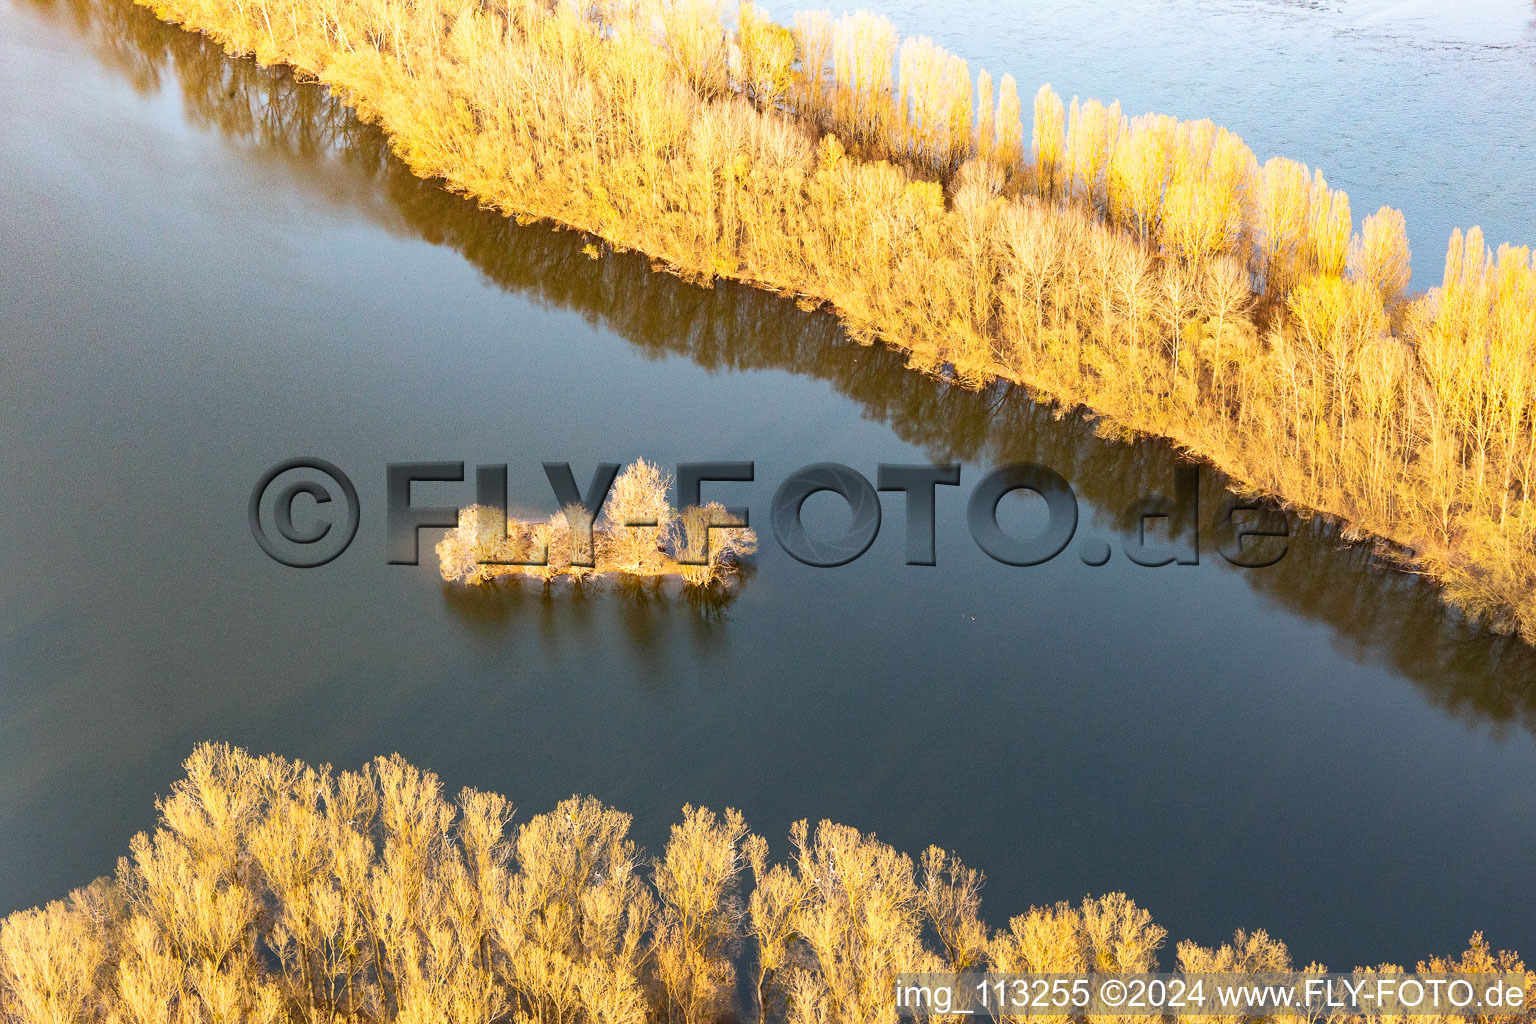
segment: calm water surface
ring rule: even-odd
[[[444,588],[433,569],[384,565],[383,464],[411,458],[510,463],[513,494],[542,500],[541,461],[756,459],[759,480],[721,496],[752,504],[761,527],[776,483],[804,463],[960,460],[971,484],[993,463],[1033,458],[1071,478],[1083,503],[1082,534],[1119,540],[1132,499],[1171,486],[1173,461],[1159,445],[1115,445],[1003,388],[969,393],[904,368],[900,356],[847,343],[827,318],[740,288],[695,289],[651,272],[635,257],[586,258],[580,237],[516,225],[413,179],[320,91],[223,55],[120,0],[0,0],[0,509],[0,912],[48,899],[111,869],[194,743],[209,737],[346,767],[395,749],[447,781],[508,792],[526,816],[583,791],[635,813],[638,838],[654,851],[683,802],[738,806],[780,849],[793,819],[830,817],[871,830],[909,852],[938,841],[987,872],[986,907],[995,924],[1033,904],[1123,889],[1178,937],[1216,943],[1237,927],[1263,927],[1335,967],[1459,950],[1472,930],[1536,955],[1535,660],[1527,649],[1460,628],[1412,577],[1382,571],[1321,528],[1304,527],[1278,567],[1238,572],[1208,552],[1199,567],[1084,566],[1071,552],[1044,567],[1017,570],[986,559],[964,534],[964,488],[939,491],[938,568],[903,567],[900,502],[867,556],[836,572],[801,567],[768,542],[735,602],[718,609],[622,593]],[[1414,144],[1441,157],[1441,191],[1384,126],[1371,140],[1296,122],[1272,141],[1298,157],[1331,155],[1374,189],[1422,197],[1425,216],[1529,232],[1529,208],[1493,184],[1531,181],[1531,162],[1501,162],[1532,137],[1529,122],[1440,129]],[[253,545],[243,511],[251,485],[274,462],[300,453],[329,457],[359,482],[364,522],[351,551],[315,572],[278,567]],[[1255,4],[1214,6],[1212,19],[1252,12],[1273,39],[1303,38],[1319,69],[1383,27],[1345,31],[1331,7]],[[1171,112],[1232,115],[1238,94],[1154,81],[1147,61],[1097,82],[1092,61],[1058,87],[1141,98]],[[1481,66],[1492,43],[1472,39],[1432,57],[1444,74]],[[1375,97],[1400,95],[1398,54],[1382,42]],[[1530,75],[1521,18],[1503,66]],[[467,501],[467,486],[418,488],[426,501]],[[1236,61],[1264,48],[1229,21]],[[1027,60],[1069,60],[1040,32]],[[1394,149],[1406,162],[1390,182],[1371,170]],[[1088,36],[1108,40],[1117,12]]]

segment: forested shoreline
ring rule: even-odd
[[[12,1024],[300,1024],[389,1021],[413,1024],[710,1024],[733,1019],[756,1024],[890,1024],[896,1020],[893,980],[898,972],[1119,973],[1164,968],[1193,973],[1325,972],[1323,964],[1294,965],[1284,943],[1257,929],[1214,948],[1183,940],[1160,958],[1168,933],[1121,892],[1033,908],[994,930],[981,918],[982,875],[939,846],[929,847],[917,861],[853,827],[801,820],[791,828],[787,854],[776,860],[738,812],[685,807],[662,852],[648,859],[629,837],[630,817],[589,797],[573,797],[513,828],[514,808],[503,795],[466,789],[450,802],[437,777],[392,756],[343,772],[205,743],[186,760],[184,777],[161,802],[155,831],[135,836],[116,873],[43,908],[20,911],[0,922],[0,1019]],[[1474,934],[1464,955],[1421,961],[1417,971],[1526,973],[1528,992],[1536,996],[1536,974]],[[1521,1024],[1531,1018],[1528,1009],[1504,1016],[1414,1018],[1456,1024]],[[1399,1024],[1409,1019],[1335,1014],[1328,1024]],[[1129,1024],[1146,1016],[1048,1017],[1078,1024]],[[1403,967],[1382,963],[1359,974],[1398,974]],[[1238,1016],[1211,1015],[1196,1024],[1236,1024]]]
[[[1536,273],[1526,247],[1490,249],[1477,228],[1452,235],[1440,288],[1409,296],[1408,242],[1401,214],[1387,207],[1355,224],[1347,197],[1315,170],[1279,157],[1260,164],[1241,139],[1220,127],[1061,98],[1042,86],[1027,114],[1012,77],[994,80],[923,38],[902,41],[883,17],[803,13],[783,27],[748,3],[731,19],[701,0],[616,0],[586,5],[525,0],[175,0],[151,4],[160,16],[210,33],[232,51],[290,64],[317,78],[382,126],[411,168],[519,219],[546,218],[643,253],[693,281],[731,277],[832,307],[855,337],[902,347],[919,369],[944,370],[965,385],[1002,377],[1105,417],[1104,430],[1162,435],[1256,491],[1345,521],[1352,535],[1381,537],[1441,585],[1448,601],[1494,628],[1536,638]]]

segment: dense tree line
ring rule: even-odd
[[[1422,297],[1407,296],[1409,249],[1401,213],[1386,207],[1355,225],[1348,200],[1316,171],[1278,156],[1261,166],[1240,138],[1210,122],[1125,114],[1095,101],[1064,103],[1047,85],[1036,94],[1027,148],[1018,88],[1008,75],[998,83],[924,38],[901,41],[883,17],[802,13],[786,28],[746,3],[730,21],[706,0],[162,0],[155,9],[266,61],[287,61],[327,82],[385,129],[411,167],[515,216],[552,218],[643,253],[695,281],[724,275],[833,306],[854,336],[903,347],[919,367],[949,366],[967,384],[1003,376],[1068,404],[1089,405],[1128,429],[1165,435],[1253,488],[1335,516],[1406,550],[1458,606],[1496,627],[1536,639],[1536,275],[1528,248],[1490,248],[1477,228],[1452,236],[1441,285]]]
[[[960,392],[924,375],[894,376],[896,353],[848,354],[823,318],[795,313],[800,326],[786,331],[782,305],[740,288],[721,288],[702,313],[689,289],[658,287],[637,257],[588,264],[577,237],[531,233],[403,178],[379,152],[372,131],[356,129],[333,104],[285,75],[264,75],[242,62],[222,62],[133,24],[102,28],[138,80],[164,72],[163,56],[175,54],[182,87],[204,90],[195,98],[200,114],[225,121],[219,128],[280,152],[309,153],[334,147],[381,178],[399,205],[399,215],[413,229],[435,238],[443,234],[500,285],[573,307],[621,331],[635,344],[686,356],[709,366],[775,366],[827,379],[912,441],[963,455],[1036,459],[1066,469],[1075,481],[1092,486],[1108,465],[1129,473],[1144,460],[1123,458],[1087,430],[1041,430],[1036,420],[1050,413],[1016,396],[1021,390],[999,380],[985,392]],[[262,1005],[282,1019],[346,1020],[346,1011],[304,1004],[301,971],[297,989],[266,946],[265,931],[276,918],[274,893],[258,889],[259,923],[222,967],[210,971],[195,942],[153,937],[160,920],[180,929],[187,921],[131,900],[118,881],[134,878],[131,858],[126,876],[90,887],[57,904],[12,916],[0,929],[0,1012],[22,1020],[154,1020],[163,1009],[170,1020],[261,1020]],[[1426,691],[1438,702],[1499,720],[1528,713],[1529,694],[1516,683],[1529,675],[1523,649],[1451,641],[1436,649],[1404,648],[1403,623],[1422,624],[1429,611],[1382,611],[1404,598],[1381,583],[1358,550],[1354,562],[1343,564],[1320,542],[1293,549],[1282,571],[1307,551],[1312,560],[1305,571],[1253,574],[1250,580],[1268,587],[1311,583],[1307,594],[1278,593],[1287,604],[1326,604],[1322,610],[1298,609],[1347,631],[1344,643],[1364,646],[1367,639],[1350,631],[1384,630],[1406,674],[1424,673]],[[198,761],[229,759],[220,773],[243,776],[242,789],[286,777],[283,762],[214,749],[189,763],[186,787],[209,772]],[[1144,445],[1145,473],[1094,496],[1097,502],[1158,488],[1169,476],[1162,446]],[[385,826],[376,806],[371,820],[354,823],[353,834],[372,844],[369,863],[384,877]],[[756,935],[742,921],[732,969],[750,985],[756,982]],[[178,876],[203,893],[229,890],[212,865]],[[321,873],[341,861],[333,851],[316,856],[310,865],[325,881],[306,890],[321,898],[335,883]],[[448,845],[462,851],[465,812],[457,805],[451,809]],[[238,809],[245,831],[283,803],[268,796],[262,810]],[[736,897],[750,903],[755,876],[751,861],[737,874]],[[653,998],[660,981],[652,962],[642,959],[638,985]],[[178,834],[166,818],[161,827],[174,833],[165,843],[202,844],[202,827]],[[577,280],[573,265],[614,276],[599,289]],[[1476,942],[1460,964],[1477,967],[1497,962]],[[785,1013],[785,1000],[769,974],[766,990],[771,1013]],[[1064,925],[1058,935],[1062,948],[1081,951],[1083,941]],[[442,927],[441,905],[426,902],[421,921]],[[365,969],[353,977],[353,997],[376,983]],[[940,956],[938,940],[924,919],[922,941]],[[1065,912],[1050,906],[1023,916],[1037,921]],[[1491,668],[1489,650],[1507,650],[1510,662]],[[516,852],[516,837],[503,834],[499,850]],[[428,893],[441,895],[443,874],[426,883]],[[1076,926],[1083,905],[1067,907],[1067,922]],[[797,863],[792,845],[781,866],[793,873]],[[147,1009],[137,1018],[125,1005],[130,997]],[[249,947],[256,949],[254,972],[244,975]],[[216,795],[235,788],[222,782],[203,790]],[[1457,680],[1459,689],[1436,690],[1443,678]],[[140,948],[163,949],[158,959],[140,956]],[[1420,601],[1411,579],[1397,586]],[[1184,963],[1162,950],[1162,966]],[[242,105],[235,111],[229,101],[237,91]],[[521,870],[515,859],[505,866],[512,875]],[[386,962],[404,964],[385,947]],[[641,865],[642,881],[651,885],[647,866]],[[236,1007],[219,1018],[217,1005]],[[146,996],[140,985],[160,984]],[[296,841],[313,833],[295,830]],[[340,787],[333,777],[320,786]],[[255,856],[248,847],[236,859]],[[247,867],[247,881],[260,876]],[[1244,943],[1231,943],[1236,956]]]
[[[129,0],[30,0],[36,8],[70,16],[98,53],[145,90],[172,78],[194,122],[293,163],[307,174],[345,175],[330,195],[342,202],[358,202],[379,225],[452,247],[497,286],[538,303],[574,311],[656,357],[674,355],[713,369],[778,369],[824,381],[937,462],[1036,461],[1060,470],[1099,509],[1128,509],[1138,497],[1167,488],[1178,454],[1156,439],[1108,437],[1090,414],[1064,417],[1006,378],[975,389],[950,387],[947,376],[906,371],[907,355],[894,348],[852,346],[832,316],[803,310],[764,290],[724,281],[702,290],[655,270],[641,253],[614,253],[593,261],[584,235],[518,223],[417,177],[394,156],[377,128],[359,122],[323,86],[301,80],[290,68],[223,56],[209,38],[173,28]],[[1327,626],[1336,640],[1357,659],[1382,662],[1421,689],[1426,698],[1476,727],[1536,729],[1536,691],[1523,682],[1536,676],[1536,648],[1512,638],[1476,634],[1423,576],[1395,571],[1370,544],[1348,543],[1338,520],[1300,517],[1293,522],[1288,554],[1279,565],[1243,577],[1291,613]],[[480,621],[502,621],[538,588],[444,586],[444,600],[453,612]],[[733,587],[681,587],[680,596],[708,620],[718,615],[739,592]],[[648,599],[625,602],[629,612],[664,607]],[[1226,482],[1209,473],[1212,500]],[[1208,512],[1220,503],[1202,499]],[[1220,532],[1213,520],[1201,529]]]
[[[738,812],[687,807],[659,856],[647,859],[629,837],[630,817],[589,797],[574,797],[513,827],[514,808],[500,795],[467,789],[450,802],[437,778],[393,756],[347,772],[205,743],[185,763],[186,775],[161,802],[155,832],[134,837],[115,874],[46,907],[17,912],[0,923],[0,1019],[12,1024],[333,1024],[386,1021],[420,1024],[710,1024],[731,1017],[791,1024],[883,1024],[895,1021],[894,975],[906,971],[1139,972],[1155,968],[1167,933],[1123,893],[1030,909],[994,931],[980,917],[981,874],[934,846],[915,862],[868,834],[830,822],[794,824],[786,856],[776,862]],[[1218,948],[1178,942],[1169,966],[1187,972],[1281,972],[1293,969],[1287,947],[1262,931],[1242,932]],[[1525,971],[1516,955],[1493,952],[1477,934],[1464,956],[1420,963],[1420,971]],[[1476,1018],[1477,1024],[1517,1024],[1524,1017]],[[1391,1024],[1334,1016],[1329,1024]],[[1080,1024],[1115,1024],[1132,1018],[1090,1018]]]

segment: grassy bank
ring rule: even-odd
[[[1095,102],[1065,104],[1046,87],[1035,96],[1028,140],[1018,90],[921,39],[899,42],[889,23],[867,15],[798,14],[790,30],[744,5],[729,26],[712,6],[690,0],[623,0],[589,5],[523,0],[173,0],[152,4],[161,16],[213,34],[231,50],[294,65],[326,83],[385,129],[409,166],[514,216],[551,219],[645,254],[690,279],[737,278],[833,307],[856,337],[902,347],[920,369],[948,368],[964,383],[1001,376],[1107,416],[1106,429],[1160,434],[1254,488],[1390,541],[1456,605],[1496,628],[1536,640],[1536,275],[1528,248],[1489,250],[1477,228],[1452,236],[1442,286],[1423,297],[1407,297],[1409,244],[1400,214],[1385,207],[1356,226],[1347,198],[1310,169],[1278,157],[1261,166],[1239,138],[1213,125],[1150,115],[1131,118]]]
[[[575,1024],[708,1024],[733,1016],[791,1024],[884,1024],[895,1020],[892,981],[900,971],[1133,972],[1155,968],[1167,933],[1123,893],[1028,910],[994,931],[980,917],[981,875],[936,846],[915,862],[869,835],[829,822],[793,826],[787,856],[776,862],[737,812],[687,808],[658,857],[648,861],[628,837],[630,816],[578,796],[511,829],[512,806],[500,795],[467,790],[450,803],[436,778],[394,758],[379,758],[359,772],[341,772],[204,744],[185,763],[187,775],[162,802],[155,834],[134,837],[117,873],[46,907],[15,913],[0,924],[0,1018],[12,1024],[104,1021],[137,1024],[356,1022]],[[1263,932],[1241,933],[1217,949],[1182,941],[1161,956],[1163,967],[1188,972],[1279,972],[1294,969],[1287,948]],[[1525,971],[1516,955],[1493,953],[1478,934],[1462,957],[1422,962],[1419,971]],[[1478,1024],[1517,1024],[1531,1015],[1477,1018]],[[1137,1017],[1089,1018],[1079,1024],[1128,1024]],[[1212,1016],[1202,1024],[1232,1024],[1238,1018]],[[1402,968],[1384,963],[1369,972],[1398,973]],[[1332,1024],[1367,1024],[1338,1015]]]

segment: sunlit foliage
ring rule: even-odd
[[[1044,197],[1053,199],[1062,184],[1064,112],[1062,100],[1046,83],[1037,92],[1034,103],[1033,139],[1037,186]]]
[[[640,458],[617,476],[600,512],[600,519],[589,526],[587,511],[575,504],[545,519],[521,520],[491,506],[473,505],[460,511],[458,527],[445,535],[435,548],[444,581],[481,584],[500,576],[528,576],[547,581],[564,576],[579,580],[612,574],[631,579],[679,578],[691,586],[719,585],[735,577],[743,557],[756,551],[756,534],[750,527],[732,526],[725,508],[717,502],[678,511],[668,502],[672,479],[654,464]]]
[[[749,3],[729,17],[709,0],[499,0],[155,0],[156,10],[266,61],[288,61],[325,82],[385,128],[411,168],[517,217],[545,217],[639,252],[699,283],[726,275],[832,307],[855,338],[903,347],[916,365],[973,385],[1001,376],[1114,419],[1120,430],[1163,434],[1243,483],[1392,542],[1392,553],[1443,584],[1448,599],[1494,626],[1536,640],[1536,344],[1536,277],[1527,248],[1490,249],[1476,230],[1454,236],[1441,286],[1410,297],[1407,237],[1401,214],[1385,207],[1355,227],[1348,198],[1316,170],[1277,156],[1261,165],[1241,139],[1211,122],[1123,112],[1089,99],[1066,106],[1048,85],[1034,96],[1029,147],[1016,82],[980,73],[924,38],[901,40],[887,20],[867,13],[802,12],[780,27]],[[567,546],[565,520],[527,526],[529,545]]]
[[[115,874],[46,907],[17,912],[0,923],[0,1020],[8,1024],[360,1024],[378,1022],[501,1024],[712,1024],[734,1017],[777,1024],[895,1024],[893,977],[905,971],[1137,972],[1155,969],[1166,932],[1121,892],[1027,911],[994,935],[980,917],[981,874],[935,846],[914,862],[871,835],[828,822],[792,826],[787,861],[770,864],[767,841],[751,833],[739,812],[687,807],[659,856],[648,859],[629,836],[631,817],[590,797],[573,797],[521,823],[501,795],[466,789],[450,800],[437,777],[392,756],[346,772],[208,743],[194,750],[150,834],[136,835]],[[1174,970],[1256,972],[1289,970],[1288,950],[1263,932],[1242,932],[1216,950],[1179,942]],[[1429,960],[1420,970],[1526,972],[1514,953],[1494,953],[1478,933],[1460,960]],[[751,971],[744,1008],[736,987],[738,968]],[[1116,1024],[1131,1018],[1088,1017],[1087,1024]]]

